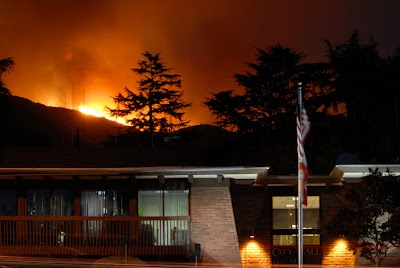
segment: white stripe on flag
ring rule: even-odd
[[[301,109],[300,119],[298,115],[296,117],[297,129],[297,139],[298,161],[298,166],[300,174],[301,185],[302,191],[302,204],[307,205],[307,182],[309,174],[307,162],[305,154],[304,147],[305,140],[309,133],[311,125],[306,111],[303,105]]]

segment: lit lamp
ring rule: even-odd
[[[255,237],[254,233],[254,229],[252,229],[252,231],[250,235],[250,239],[254,239]]]

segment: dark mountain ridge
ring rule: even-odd
[[[57,107],[51,107],[16,96],[8,96],[2,107],[2,147],[0,153],[0,166],[7,167],[112,167],[135,166],[188,166],[223,165],[240,164],[232,153],[232,149],[237,148],[230,145],[237,140],[237,134],[233,133],[212,125],[197,125],[178,130],[167,137],[159,136],[157,146],[152,148],[144,142],[140,144],[135,141],[128,144],[123,144],[124,139],[134,138],[137,134],[123,136],[128,127],[106,119],[82,114],[78,111]],[[118,130],[120,136],[116,136]]]
[[[126,127],[113,121],[93,116],[83,114],[79,111],[58,107],[54,107],[46,106],[40,103],[36,103],[24,98],[15,96],[8,96],[5,104],[2,110],[4,110],[2,116],[7,116],[3,120],[3,125],[2,129],[3,135],[3,143],[9,146],[17,147],[24,146],[51,146],[51,147],[75,145],[99,146],[107,137],[115,134],[117,128],[126,128]]]
[[[0,109],[1,131],[0,166],[5,167],[115,167],[138,166],[271,166],[270,174],[295,174],[297,166],[297,157],[295,131],[283,131],[273,134],[262,134],[250,133],[246,135],[230,132],[219,127],[210,125],[198,125],[186,127],[168,135],[158,135],[155,140],[157,144],[153,149],[146,140],[144,133],[132,133],[124,136],[128,127],[106,119],[82,114],[78,111],[57,107],[51,107],[16,96],[8,96],[6,103],[3,99]],[[333,136],[327,132],[322,132],[321,128],[315,127],[309,141],[306,146],[311,173],[327,174],[335,164],[335,160],[340,151],[337,146],[332,146],[333,142],[328,142],[327,138]]]

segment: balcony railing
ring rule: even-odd
[[[9,255],[97,255],[122,255],[126,254],[130,256],[173,255],[187,255],[188,247],[190,243],[190,231],[189,216],[171,217],[97,217],[75,216],[0,216],[0,254]]]

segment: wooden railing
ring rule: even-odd
[[[125,217],[121,216],[115,217],[58,216],[0,216],[0,254],[7,255],[97,255],[118,255],[122,256],[126,254],[130,256],[171,255],[186,255],[190,240],[190,230],[189,217]]]

